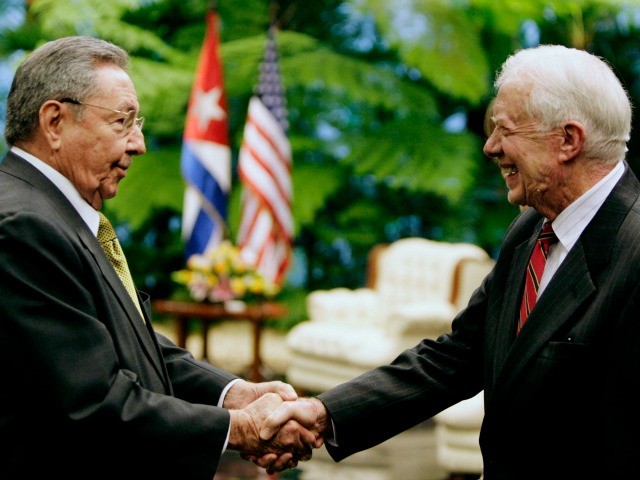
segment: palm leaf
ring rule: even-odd
[[[459,201],[464,193],[474,182],[475,158],[481,150],[477,137],[468,133],[455,134],[444,131],[441,126],[421,118],[410,118],[385,124],[381,129],[363,136],[358,140],[354,140],[354,149],[345,159],[357,175],[372,175],[393,188],[404,189],[415,192],[430,193],[441,196],[454,203]]]
[[[416,69],[441,92],[477,105],[489,93],[489,65],[482,44],[480,26],[465,14],[464,10],[444,0],[417,0],[410,2],[363,0],[360,7],[365,13],[372,14],[391,48],[396,50],[400,59],[408,66]]]

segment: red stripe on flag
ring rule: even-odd
[[[246,163],[251,161],[245,157],[249,154],[254,158],[259,154],[253,150],[250,146],[245,146],[243,149],[244,168],[239,168],[239,176],[244,185],[248,189],[264,203],[274,214],[276,220],[284,231],[288,233],[290,229],[288,222],[289,218],[284,218],[290,210],[291,203],[289,199],[281,186],[269,172],[259,160],[248,168]],[[282,208],[286,208],[287,212],[281,212]],[[262,177],[258,178],[258,174],[262,174]],[[274,192],[274,187],[277,192]]]
[[[266,279],[281,285],[290,263],[293,233],[291,173],[292,168],[291,149],[285,130],[286,123],[283,92],[279,77],[274,37],[274,30],[270,30],[267,44],[260,69],[261,73],[255,96],[250,100],[238,165],[238,173],[244,189],[242,195],[241,220],[238,235],[238,244],[245,259],[253,263]]]

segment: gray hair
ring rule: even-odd
[[[72,98],[80,101],[94,93],[95,68],[102,64],[112,64],[126,71],[129,65],[129,56],[123,49],[103,40],[89,37],[73,36],[48,42],[33,51],[19,66],[13,79],[7,100],[7,108],[5,134],[6,143],[13,146],[16,142],[29,140],[36,129],[39,121],[39,110],[47,100],[54,99]]]
[[[557,45],[543,45],[538,47],[518,51],[505,61],[495,81],[495,88],[513,80],[530,82],[531,90],[523,109],[539,123],[539,131],[549,131],[569,120],[578,121],[586,127],[587,135],[583,151],[585,157],[613,164],[624,159],[630,137],[632,108],[627,92],[606,61],[585,51]]]

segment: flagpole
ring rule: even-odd
[[[279,8],[279,4],[278,4],[277,0],[271,0],[270,5],[270,19],[269,26],[270,24],[269,30],[274,27],[277,28],[278,26],[279,21],[277,16]]]

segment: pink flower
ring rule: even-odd
[[[234,293],[231,287],[229,279],[226,277],[222,277],[217,285],[212,288],[209,295],[209,300],[214,302],[217,301],[226,301],[234,299],[235,297]]]

